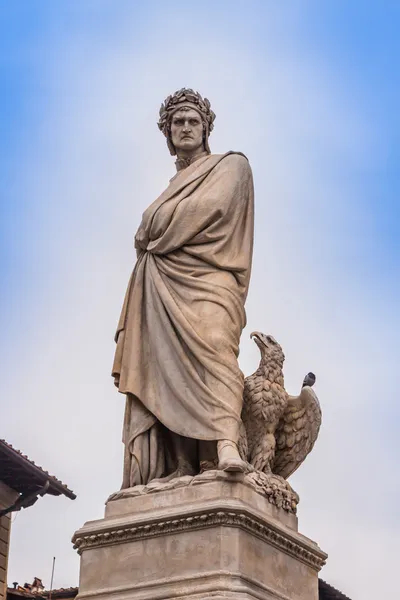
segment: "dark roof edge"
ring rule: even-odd
[[[329,596],[325,596],[328,598],[334,600],[351,600],[350,598],[320,578],[318,580],[320,596],[321,598],[321,592],[329,594]]]
[[[42,593],[45,598],[49,598],[51,593],[51,597],[55,597],[60,598],[65,597],[69,597],[73,594],[77,595],[80,588],[76,587],[71,587],[69,588],[62,588],[50,590],[46,590]]]
[[[15,589],[7,586],[7,594],[14,596],[19,596],[23,598],[27,598],[37,600],[48,600],[50,593],[52,598],[70,598],[77,595],[79,590],[79,587],[62,588],[49,590],[45,590],[36,592],[32,592],[28,590]]]
[[[22,454],[19,450],[17,450],[10,444],[3,439],[0,439],[0,446],[14,461],[18,463],[26,470],[39,477],[44,482],[49,481],[50,485],[48,493],[55,495],[64,495],[72,500],[76,498],[76,494],[71,490],[61,481],[56,478],[37,465],[26,456]]]

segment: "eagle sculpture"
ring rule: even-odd
[[[286,479],[300,466],[313,447],[318,435],[321,423],[321,411],[318,399],[311,387],[315,382],[315,374],[307,373],[299,396],[289,396],[284,388],[283,365],[285,357],[281,347],[272,336],[253,331],[251,335],[261,352],[261,361],[255,373],[245,379],[242,415],[243,424],[238,445],[242,458],[250,463],[255,470],[268,474],[272,473]]]

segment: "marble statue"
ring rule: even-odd
[[[256,470],[268,475],[272,473],[286,479],[299,467],[311,451],[318,436],[321,423],[321,411],[318,399],[312,388],[316,379],[313,373],[308,373],[304,379],[301,391],[298,396],[289,396],[284,387],[284,379],[282,369],[285,357],[281,347],[273,337],[254,331],[251,335],[261,352],[261,361],[255,373],[245,379],[242,415],[243,425],[239,442],[240,453]]]
[[[318,435],[322,415],[312,387],[316,377],[309,372],[298,396],[289,396],[284,388],[282,347],[271,337],[255,331],[252,335],[261,352],[261,362],[256,372],[245,379],[238,365],[239,338],[247,320],[244,307],[249,284],[253,244],[253,181],[248,159],[241,153],[210,154],[209,140],[215,117],[208,100],[190,89],[183,89],[168,97],[161,107],[158,126],[165,136],[170,153],[176,156],[177,171],[166,190],[145,211],[134,240],[138,258],[128,286],[117,331],[113,375],[119,391],[126,396],[123,436],[125,451],[122,489],[109,495],[103,519],[88,520],[73,536],[73,542],[81,557],[78,600],[149,599],[224,600],[318,600],[318,573],[328,557],[315,542],[299,533],[297,513],[299,497],[286,480],[307,457]]]
[[[258,332],[252,334],[261,352],[261,362],[256,372],[245,380],[238,364],[239,339],[246,320],[244,305],[249,284],[252,257],[254,212],[252,173],[247,159],[242,153],[211,154],[208,141],[215,117],[208,100],[190,89],[181,89],[162,103],[158,126],[165,136],[170,153],[177,156],[177,172],[164,192],[145,212],[135,238],[137,261],[128,287],[116,336],[117,345],[113,370],[116,386],[127,397],[122,437],[125,445],[123,489],[156,481],[166,483],[179,477],[194,476],[209,470],[245,473],[256,472],[252,479],[274,474],[278,486],[287,491],[286,479],[294,472],[313,448],[322,422],[319,401],[311,388],[316,378],[312,373],[307,376],[299,396],[289,396],[284,388],[282,347],[271,337]],[[264,478],[260,482],[269,489],[271,482]]]
[[[165,136],[170,153],[177,156],[176,164],[177,172],[164,192],[145,211],[135,238],[137,261],[129,283],[116,335],[117,344],[113,370],[116,386],[127,397],[122,439],[125,445],[123,489],[148,483],[156,479],[166,481],[178,477],[199,474],[201,461],[215,461],[219,470],[230,472],[245,472],[248,464],[240,457],[238,446],[243,398],[244,378],[237,361],[240,335],[246,321],[244,306],[249,285],[253,243],[253,181],[248,159],[240,153],[211,154],[208,140],[215,118],[209,102],[191,89],[182,89],[167,98],[161,107],[158,126]]]

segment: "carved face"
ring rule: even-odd
[[[177,151],[193,152],[203,146],[203,123],[200,115],[195,109],[189,109],[187,110],[179,110],[172,116],[171,123],[171,141]]]

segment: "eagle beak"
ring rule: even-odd
[[[260,339],[260,334],[261,336],[260,332],[257,331],[253,331],[250,335],[250,339],[253,339],[255,337],[259,339]]]
[[[250,338],[254,340],[257,346],[261,349],[261,347],[265,345],[263,341],[262,340],[262,335],[260,332],[256,331],[255,331],[250,334]]]

